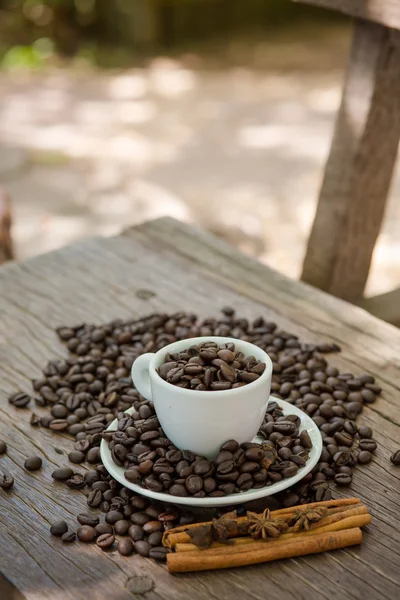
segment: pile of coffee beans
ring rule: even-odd
[[[226,495],[271,485],[276,482],[296,475],[299,469],[306,464],[312,444],[310,437],[305,429],[299,434],[300,418],[295,415],[284,415],[276,402],[270,402],[260,435],[269,439],[261,444],[250,442],[239,445],[235,440],[228,441],[222,445],[214,461],[210,461],[189,451],[180,451],[164,435],[152,405],[146,404],[138,405],[129,416],[125,414],[119,415],[118,427],[116,431],[103,432],[103,436],[108,442],[113,461],[119,466],[126,467],[125,476],[128,481],[138,484],[155,492],[162,492],[181,497],[222,497]]]
[[[130,372],[133,361],[144,352],[155,352],[174,341],[202,336],[223,336],[236,338],[253,343],[267,352],[273,362],[272,393],[306,411],[321,430],[324,446],[320,461],[312,471],[290,490],[268,499],[276,508],[330,498],[331,486],[350,485],[355,465],[368,463],[376,446],[370,427],[356,425],[355,421],[363,409],[364,404],[374,402],[381,389],[370,374],[357,376],[350,373],[341,373],[326,361],[325,354],[340,351],[336,344],[303,344],[295,335],[279,329],[276,324],[260,317],[252,321],[237,316],[232,308],[226,307],[219,318],[210,317],[200,321],[196,315],[182,312],[171,314],[154,314],[138,320],[116,320],[103,325],[81,324],[75,327],[60,327],[57,334],[67,345],[69,356],[63,360],[51,360],[44,368],[42,377],[33,381],[34,399],[38,409],[31,416],[31,424],[51,429],[55,433],[69,434],[74,438],[73,459],[81,461],[82,455],[92,468],[84,476],[65,465],[52,473],[57,485],[65,485],[71,489],[81,489],[87,496],[88,508],[106,513],[106,522],[94,526],[97,540],[102,535],[122,536],[129,523],[127,536],[132,540],[134,552],[162,560],[166,550],[160,547],[160,532],[176,525],[194,522],[194,516],[172,506],[154,504],[123,487],[110,477],[100,462],[99,447],[103,432],[115,417],[133,406],[143,420],[152,418],[152,408],[133,387]],[[288,436],[273,429],[277,421],[273,415],[269,415],[262,429],[265,439],[276,443]],[[30,397],[19,391],[9,399],[16,408],[27,407]],[[9,489],[15,484],[12,476],[0,467],[0,488]],[[75,532],[67,529],[61,536],[62,541],[69,542],[75,540]],[[110,537],[100,541],[99,547],[112,547]],[[394,466],[400,463],[398,450],[391,459]],[[127,553],[131,545],[118,545],[117,550]],[[285,460],[284,443],[278,452],[280,459]],[[295,446],[289,451],[296,456]],[[273,477],[282,476],[278,470]]]
[[[217,391],[238,388],[257,380],[264,371],[266,367],[265,363],[259,361],[253,356],[245,356],[243,352],[236,350],[234,343],[218,344],[212,340],[196,345],[192,345],[179,353],[166,353],[164,362],[158,369],[159,375],[167,382],[182,388],[205,391]]]

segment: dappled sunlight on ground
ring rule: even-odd
[[[62,70],[40,75],[0,75],[0,179],[12,197],[14,210],[14,235],[18,257],[23,258],[58,247],[85,236],[115,234],[123,227],[164,215],[199,224],[288,275],[298,278],[333,128],[334,115],[339,103],[343,72],[343,58],[338,59],[338,68],[276,71],[238,67],[221,70],[194,70],[175,60],[158,58],[147,67],[119,73],[81,72]],[[375,256],[369,292],[383,291],[400,283],[400,226],[400,184],[397,177],[385,225]]]

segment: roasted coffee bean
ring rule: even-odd
[[[135,552],[144,557],[148,557],[151,549],[151,547],[150,543],[144,540],[139,540],[134,543],[134,548]]]
[[[96,542],[97,546],[104,550],[109,548],[114,544],[115,540],[115,536],[111,533],[105,533],[100,535],[97,537]]]
[[[52,478],[59,481],[65,481],[73,476],[73,472],[71,468],[67,467],[62,467],[64,468],[59,468],[52,472]]]
[[[361,451],[358,456],[358,463],[363,464],[367,464],[371,462],[372,458],[372,454],[370,451],[366,450],[361,450]]]
[[[102,492],[101,491],[97,489],[93,489],[89,494],[87,498],[87,503],[89,507],[94,508],[98,508],[101,504],[103,500]]]
[[[144,524],[152,520],[152,518],[144,512],[135,512],[131,517],[132,524],[133,523],[139,525],[143,527]]]
[[[116,522],[114,526],[115,533],[118,535],[126,535],[131,526],[131,522],[125,519]]]
[[[82,452],[78,451],[74,450],[76,451],[71,451],[68,455],[68,459],[72,462],[78,464],[84,462],[85,458],[85,454]]]
[[[91,526],[87,525],[83,525],[77,529],[77,536],[79,540],[80,541],[86,543],[90,543],[94,541],[96,537],[96,530]]]
[[[390,462],[396,466],[400,466],[400,450],[396,450],[390,457]]]
[[[347,486],[351,484],[352,480],[352,478],[350,474],[342,473],[338,473],[334,476],[334,480],[337,485],[342,486]]]
[[[360,450],[365,451],[373,452],[375,451],[377,447],[377,443],[373,440],[368,438],[369,439],[361,439],[359,443],[359,446]]]
[[[221,453],[223,451],[227,451],[231,453],[235,453],[238,450],[239,446],[238,442],[234,440],[229,440],[222,445],[220,449]]]
[[[106,522],[113,525],[118,521],[123,519],[124,517],[122,513],[120,511],[116,510],[111,510],[106,514],[105,518]]]
[[[68,531],[62,535],[61,536],[61,541],[64,543],[70,543],[75,541],[76,537],[76,533],[72,531]]]
[[[85,485],[85,480],[82,474],[74,473],[72,477],[65,481],[66,484],[69,488],[74,489],[81,489],[86,486]]]
[[[94,527],[99,524],[99,517],[95,515],[84,513],[80,513],[77,517],[78,522],[82,525],[88,525],[92,527]]]
[[[61,520],[56,522],[51,525],[50,529],[50,533],[54,536],[60,537],[65,534],[68,530],[68,526],[66,522]]]
[[[100,462],[100,449],[99,447],[90,448],[86,455],[86,459],[88,463],[92,464],[96,464]]]
[[[24,465],[25,468],[29,471],[36,471],[40,469],[42,465],[42,459],[36,455],[25,460]]]
[[[0,473],[0,488],[5,489],[10,489],[13,487],[14,483],[14,478],[7,472],[3,469]]]
[[[145,537],[145,533],[143,529],[143,527],[138,524],[134,524],[129,527],[128,534],[133,541],[135,542],[141,540]]]
[[[182,484],[174,483],[176,484],[171,485],[171,486],[168,491],[172,495],[184,497],[188,495],[188,494],[185,488]]]
[[[107,523],[99,523],[99,524],[95,526],[96,536],[100,536],[106,534],[113,534],[114,528],[113,530],[113,526]]]
[[[7,451],[7,444],[2,440],[0,440],[0,455],[2,455],[6,453]]]
[[[358,429],[358,433],[361,439],[368,439],[372,437],[373,433],[372,429],[368,426],[360,426]]]
[[[191,475],[186,479],[185,484],[186,489],[190,494],[194,494],[202,490],[203,486],[203,480],[200,476],[196,475]]]
[[[170,554],[170,549],[162,546],[158,546],[160,547],[155,547],[150,549],[149,553],[149,557],[158,561],[166,561],[166,556],[169,552]]]
[[[156,547],[162,545],[162,541],[163,533],[162,531],[158,531],[150,534],[147,541],[152,545],[150,546]]]
[[[143,525],[143,528],[144,532],[148,535],[157,531],[161,531],[162,529],[162,523],[159,521],[149,521]]]
[[[22,392],[17,392],[9,397],[8,399],[9,403],[18,408],[23,408],[27,407],[30,402],[31,398],[26,394]]]

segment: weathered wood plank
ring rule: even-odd
[[[397,151],[400,132],[400,32],[388,29],[382,26],[358,20],[355,24],[354,36],[349,67],[331,149],[327,163],[316,214],[309,241],[302,274],[302,280],[352,302],[357,302],[361,299],[368,275],[372,254],[383,216]]]
[[[400,29],[400,5],[398,0],[291,0],[295,2],[310,4],[320,7],[341,12],[349,16],[370,20],[388,27]]]
[[[399,487],[400,471],[389,464],[388,457],[399,442],[400,436],[398,367],[400,351],[400,331],[359,309],[310,287],[287,279],[237,252],[233,248],[209,235],[168,219],[162,219],[125,232],[123,236],[107,239],[92,239],[20,264],[10,264],[0,268],[0,437],[6,440],[10,449],[8,455],[0,458],[15,474],[16,484],[12,493],[0,493],[0,570],[27,600],[50,597],[54,600],[114,598],[120,600],[131,598],[125,587],[128,577],[146,574],[154,580],[154,590],[145,595],[147,599],[185,600],[189,597],[198,600],[214,598],[290,600],[295,596],[309,600],[354,598],[391,599],[400,582],[397,566],[400,554],[399,496],[394,492]],[[46,359],[65,354],[52,330],[57,326],[85,321],[98,322],[148,313],[153,311],[194,310],[202,316],[213,314],[224,304],[231,304],[249,318],[263,314],[309,341],[331,340],[343,345],[343,356],[335,356],[331,363],[359,372],[366,371],[378,375],[384,386],[383,398],[366,410],[362,421],[374,427],[379,445],[373,464],[355,474],[354,491],[371,507],[375,521],[361,549],[226,572],[169,576],[164,567],[136,556],[124,558],[114,553],[106,555],[94,547],[64,545],[48,534],[49,521],[63,517],[73,526],[77,514],[85,508],[85,498],[81,492],[72,493],[50,479],[54,465],[65,465],[70,444],[67,438],[29,425],[27,412],[14,409],[7,404],[7,394],[20,388],[30,392],[30,378],[37,376]],[[23,467],[24,458],[34,452],[43,454],[44,466],[39,473],[27,473]],[[145,289],[155,294],[145,300]]]

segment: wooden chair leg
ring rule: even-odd
[[[11,232],[11,226],[12,222],[11,213],[11,202],[9,197],[4,190],[0,189],[0,264],[9,260],[13,259],[13,252]]]
[[[358,19],[355,23],[351,55],[340,109],[320,195],[319,202],[303,266],[302,280],[351,302],[358,303],[362,297],[369,270],[373,250],[380,228],[397,152],[400,130],[400,32],[386,27]]]

